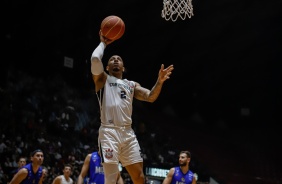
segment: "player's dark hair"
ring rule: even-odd
[[[68,164],[64,164],[64,168],[69,167],[70,167],[71,171],[73,168],[73,166],[71,164],[67,163]]]
[[[44,152],[40,149],[37,149],[32,152],[31,153],[32,158],[37,152],[42,152],[42,153]]]
[[[185,154],[186,154],[188,158],[191,158],[191,153],[188,151],[181,151],[180,154],[184,153]]]

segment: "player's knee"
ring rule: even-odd
[[[116,184],[117,182],[117,174],[119,173],[108,173],[106,177],[105,178],[105,184]]]
[[[139,172],[141,173],[136,174],[138,173],[134,174],[134,176],[132,176],[133,183],[136,184],[134,183],[139,184],[144,184],[145,182],[145,177],[143,172]]]
[[[115,164],[106,164],[104,163],[103,165],[105,177],[105,184],[116,184],[117,182],[117,180],[119,172],[118,166]]]
[[[145,183],[145,177],[143,173],[140,175],[139,176],[138,182],[139,180],[140,182],[141,183]]]

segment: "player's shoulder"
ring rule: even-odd
[[[55,177],[52,183],[52,184],[56,184],[61,183],[62,180],[62,176],[61,178],[62,175],[59,175]]]
[[[63,175],[60,175],[56,177],[55,180],[60,181],[62,181],[63,177]]]
[[[128,85],[133,88],[137,86],[136,85],[140,84],[135,81],[131,80],[129,80],[125,78],[126,79],[122,79],[122,81]]]
[[[86,155],[85,160],[88,161],[91,159],[93,153],[90,153]]]
[[[171,167],[169,171],[170,172],[174,173],[174,172],[176,169],[176,167]]]
[[[19,173],[23,174],[28,173],[28,168],[24,167],[21,168],[16,172]]]

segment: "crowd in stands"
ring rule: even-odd
[[[21,156],[25,156],[29,161],[30,151],[39,148],[44,151],[44,161],[43,165],[48,169],[48,176],[44,183],[51,183],[54,178],[62,173],[64,164],[68,163],[73,165],[73,170],[72,179],[76,181],[83,163],[85,156],[89,153],[97,150],[97,143],[99,124],[99,107],[95,92],[90,89],[77,89],[66,83],[62,76],[58,74],[45,77],[33,77],[26,73],[21,71],[12,71],[7,73],[7,80],[3,86],[0,86],[0,119],[1,123],[0,136],[0,183],[7,183],[11,178],[11,173],[17,166],[17,159]],[[144,154],[144,166],[149,165],[154,167],[169,168],[177,164],[179,151],[171,145],[167,136],[162,136],[160,130],[156,131],[148,127],[150,121],[140,117],[145,110],[144,108],[142,113],[138,114],[138,110],[134,117],[134,127]],[[125,183],[131,183],[131,181],[123,168],[123,175]],[[197,173],[197,164],[192,158],[191,164]]]

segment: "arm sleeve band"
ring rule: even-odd
[[[101,62],[104,52],[105,46],[106,45],[102,42],[101,41],[97,48],[93,51],[91,58],[91,73],[94,75],[98,75],[105,71],[104,70],[102,60]]]

